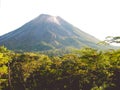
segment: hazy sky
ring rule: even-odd
[[[1,35],[10,31],[14,30],[27,22],[38,16],[43,13],[61,17],[75,26],[88,33],[102,40],[103,39],[107,36],[113,36],[120,35],[120,0],[0,0],[0,35]]]

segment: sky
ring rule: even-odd
[[[2,35],[9,32],[14,30],[18,28],[27,22],[28,22],[41,14],[49,14],[55,16],[59,16],[63,18],[65,20],[77,27],[83,31],[88,33],[92,35],[101,40],[103,40],[108,36],[119,36],[120,34],[120,0],[0,0],[0,35]]]

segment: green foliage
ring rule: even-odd
[[[111,36],[107,36],[104,41],[99,42],[99,44],[108,45],[111,43],[120,43],[120,36],[114,36],[116,37]]]
[[[89,48],[84,48],[80,50],[78,50],[74,53],[70,54],[66,54],[62,56],[57,56],[47,57],[49,56],[43,54],[26,52],[22,53],[15,53],[11,52],[4,47],[0,47],[0,90],[120,90],[120,84],[119,86],[120,80],[119,76],[120,74],[120,50],[99,51],[95,49]]]
[[[8,64],[10,60],[9,53],[8,55],[9,51],[3,46],[1,46],[0,49],[0,90],[5,88],[8,87]]]

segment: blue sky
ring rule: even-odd
[[[13,30],[14,30],[29,21],[41,14],[43,13],[45,14],[49,14],[55,16],[59,16],[61,17],[75,26],[88,33],[102,40],[107,36],[116,36],[120,35],[120,0],[0,0],[0,35],[2,35]]]

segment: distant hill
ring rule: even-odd
[[[65,48],[67,47],[80,48],[86,46],[94,48],[99,48],[101,47],[96,44],[100,41],[99,40],[92,36],[87,33],[86,33],[74,26],[69,23],[61,18],[62,17],[57,16],[57,17],[44,14],[41,14],[41,15],[27,23],[22,26],[16,30],[15,30],[4,35],[0,37],[0,45],[4,45],[5,46],[9,49],[14,50],[34,51],[39,51],[55,49]]]

